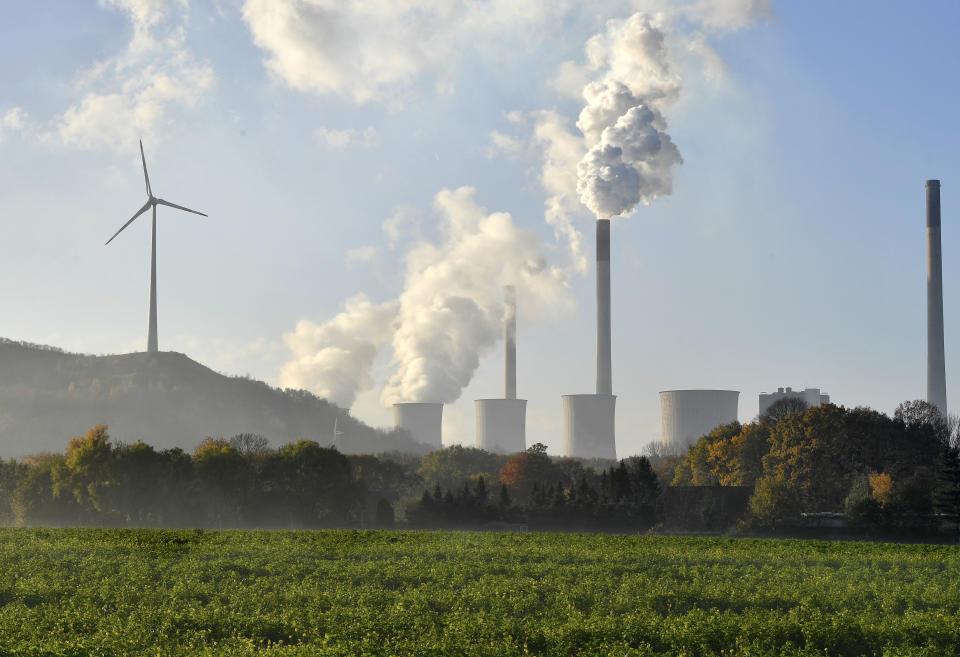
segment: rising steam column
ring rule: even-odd
[[[504,320],[505,368],[505,399],[475,399],[476,419],[476,446],[487,451],[506,453],[520,452],[526,450],[525,429],[525,420],[526,400],[516,398],[516,294],[513,286],[505,286]]]
[[[596,394],[562,395],[565,427],[562,455],[570,457],[615,459],[615,407],[616,397],[612,393],[610,263],[610,219],[599,219],[596,223],[597,291],[597,315]]]
[[[938,408],[944,418],[947,414],[945,368],[941,241],[940,234],[941,221],[940,180],[926,180],[926,191],[927,273],[927,401]]]

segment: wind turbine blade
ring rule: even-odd
[[[121,232],[127,227],[137,218],[152,206],[149,200],[137,213],[116,232],[106,243],[107,245]]]
[[[145,177],[146,189],[148,193],[148,196],[152,196],[152,193],[146,165],[145,161],[144,148],[143,150],[142,140],[140,140],[140,147],[142,159],[144,173]]]
[[[203,216],[209,216],[204,213],[200,212],[178,205],[168,202],[162,199],[156,199],[157,204],[166,206],[196,214]]]

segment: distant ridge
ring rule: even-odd
[[[377,430],[350,416],[348,412],[304,390],[281,390],[250,378],[224,376],[178,352],[137,353],[97,356],[67,353],[59,348],[0,339],[0,458],[17,457],[44,451],[62,451],[71,437],[84,434],[90,426],[108,423],[113,440],[130,443],[141,440],[159,449],[179,447],[189,452],[207,436],[228,438],[241,432],[265,435],[274,447],[303,438],[331,445],[335,418],[339,435],[335,445],[345,453],[374,453],[387,451],[424,452],[430,448],[415,442],[405,433]]]

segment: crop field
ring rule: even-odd
[[[0,654],[5,655],[490,655],[956,655],[960,649],[960,549],[947,546],[903,545],[632,536],[427,532],[311,532],[0,529]]]

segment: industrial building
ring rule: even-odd
[[[730,390],[672,390],[660,392],[662,431],[661,445],[665,454],[680,454],[684,452],[700,438],[719,426],[736,421],[738,417],[738,402],[739,392]]]
[[[820,389],[816,388],[807,388],[803,390],[794,390],[790,387],[779,387],[775,393],[760,393],[759,398],[759,408],[758,415],[763,416],[771,405],[776,402],[786,398],[794,398],[803,400],[809,407],[817,407],[821,405],[830,403],[830,398],[828,394],[822,393]]]
[[[514,453],[526,450],[525,425],[526,399],[517,399],[516,372],[516,293],[512,286],[506,286],[505,291],[504,318],[504,365],[505,377],[504,384],[505,390],[503,399],[475,399],[476,419],[476,446],[487,451],[505,453]]]
[[[414,440],[436,449],[442,449],[442,419],[443,403],[422,403],[402,402],[393,404],[395,427],[409,431]]]
[[[612,392],[611,338],[610,239],[610,219],[598,219],[596,223],[596,244],[597,342],[596,365],[596,394],[563,395],[562,399],[565,428],[562,454],[567,457],[615,459],[615,407],[616,397]]]

